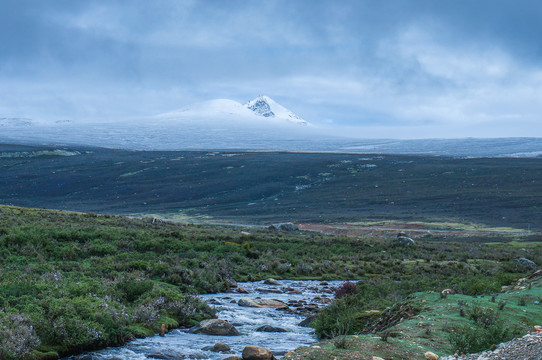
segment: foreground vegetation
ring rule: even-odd
[[[532,237],[525,242],[518,238],[486,238],[475,243],[446,241],[442,238],[425,237],[414,246],[404,246],[390,239],[332,237],[313,233],[279,232],[264,230],[189,225],[169,223],[154,219],[142,219],[0,206],[0,359],[53,358],[90,349],[121,344],[134,337],[152,335],[164,324],[169,327],[189,326],[204,318],[213,316],[213,311],[193,295],[226,290],[236,281],[256,280],[269,277],[295,279],[359,279],[355,291],[348,292],[318,318],[315,324],[318,335],[328,337],[340,334],[363,332],[380,317],[381,311],[405,301],[413,292],[448,288],[465,295],[489,294],[518,278],[525,276],[531,269],[514,260],[527,255],[538,264],[542,263],[541,243]]]

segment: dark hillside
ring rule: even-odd
[[[0,149],[0,203],[13,205],[123,214],[161,214],[166,217],[203,215],[219,220],[244,223],[267,223],[277,221],[306,221],[327,222],[358,221],[362,219],[381,219],[420,220],[450,219],[478,222],[490,225],[542,229],[542,186],[542,159],[514,158],[487,158],[465,159],[443,157],[314,153],[155,152],[96,149],[72,149],[64,150],[2,145]]]

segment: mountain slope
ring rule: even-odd
[[[156,116],[156,118],[181,118],[204,117],[212,117],[217,116],[232,115],[244,118],[249,118],[254,116],[254,113],[246,108],[241,104],[235,101],[227,99],[214,99],[189,105],[181,109]]]

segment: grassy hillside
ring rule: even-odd
[[[416,246],[405,247],[389,239],[335,237],[303,232],[284,233],[252,229],[242,232],[240,228],[186,225],[122,217],[0,206],[0,359],[25,358],[51,358],[88,349],[121,344],[134,337],[152,334],[164,323],[169,327],[188,326],[203,318],[213,316],[213,311],[191,295],[224,290],[234,281],[272,277],[294,279],[358,279],[363,290],[353,302],[330,307],[330,311],[358,313],[368,310],[382,310],[406,299],[412,292],[450,288],[460,293],[474,295],[494,292],[514,279],[525,276],[530,270],[513,259],[525,256],[538,263],[542,263],[542,243],[535,241],[524,242],[521,238],[503,238],[499,243],[477,242],[448,242],[427,237],[418,241]],[[327,324],[324,316],[317,331],[323,336],[330,335],[335,323]],[[361,321],[350,329],[355,332],[365,324]]]
[[[444,157],[377,155],[223,152],[144,152],[98,149],[66,149],[0,145],[0,204],[61,209],[102,213],[143,214],[153,213],[168,217],[197,217],[243,223],[267,223],[281,221],[328,222],[362,221],[384,219],[471,222],[503,227],[542,229],[542,195],[540,183],[542,176],[542,159],[488,159],[457,159]]]
[[[487,350],[500,343],[525,334],[536,325],[542,324],[542,312],[539,305],[534,301],[542,301],[542,276],[525,282],[513,290],[508,290],[494,294],[474,297],[460,294],[449,295],[445,297],[433,292],[415,293],[408,297],[405,302],[389,308],[364,331],[357,335],[343,336],[339,334],[333,339],[308,347],[304,347],[290,353],[285,359],[290,360],[323,360],[327,359],[346,360],[371,360],[374,355],[389,360],[416,359],[424,359],[424,353],[430,351],[440,356],[476,352]],[[378,327],[380,319],[393,320],[395,317],[396,322],[391,321],[387,327]],[[364,314],[357,313],[358,318]],[[371,332],[370,328],[379,330]]]

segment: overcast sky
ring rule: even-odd
[[[353,129],[367,136],[392,137],[542,136],[542,1],[458,0],[395,1],[375,0],[198,0],[116,1],[0,0],[0,117],[25,117],[47,119],[111,119],[148,116],[174,110],[194,102],[225,97],[242,103],[261,94],[266,94],[304,118],[316,124]]]

